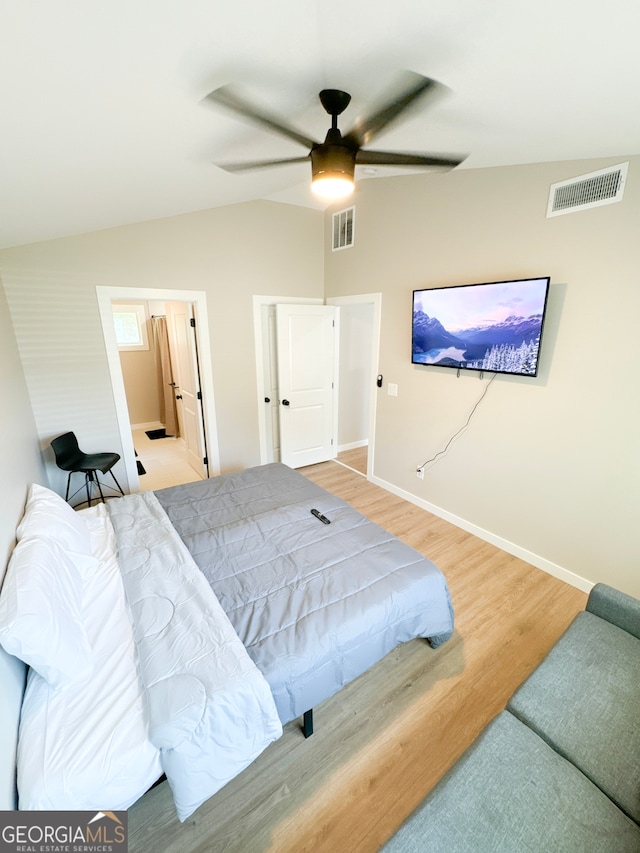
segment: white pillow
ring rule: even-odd
[[[17,540],[39,537],[55,540],[67,553],[82,572],[91,572],[97,568],[98,562],[92,555],[92,549],[89,531],[82,517],[77,513],[56,493],[49,489],[34,483],[30,488],[24,515],[16,531]]]
[[[54,688],[74,680],[87,677],[93,669],[93,656],[82,619],[82,579],[74,563],[55,541],[36,538],[19,541],[11,556],[0,595],[0,643],[8,653],[22,660],[38,672]]]

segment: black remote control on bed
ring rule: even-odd
[[[320,513],[320,511],[314,508],[309,511],[323,523],[328,524],[332,523],[330,521],[327,517]]]

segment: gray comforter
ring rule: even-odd
[[[435,647],[450,637],[453,629],[453,611],[445,578],[434,564],[337,498],[284,465],[276,463],[154,493],[214,591],[246,649],[270,685],[283,724],[317,705],[373,665],[401,642],[423,636]],[[309,511],[317,509],[332,522],[325,525]]]

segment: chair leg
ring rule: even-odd
[[[65,499],[66,503],[68,501],[70,486],[71,477],[73,472],[70,472],[68,477],[66,491]]]
[[[110,469],[109,472],[114,480],[122,496],[124,496],[124,493],[121,487],[114,474],[112,469]]]
[[[91,507],[91,489],[90,484],[93,478],[93,472],[85,472],[85,485],[87,496],[87,501],[88,507]]]
[[[100,496],[102,503],[105,503],[104,495],[103,494],[100,481],[97,472],[91,472],[94,474],[96,485],[97,485]]]

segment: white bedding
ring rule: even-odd
[[[195,809],[252,762],[283,731],[269,685],[247,653],[217,599],[152,492],[125,496],[108,504],[108,510],[116,532],[120,567],[133,620],[140,673],[149,707],[149,738],[160,749],[162,766],[171,787],[179,819],[184,821]]]
[[[31,669],[23,703],[18,746],[19,809],[126,810],[165,772],[171,787],[179,820],[185,820],[193,811],[256,758],[268,744],[281,735],[282,728],[268,684],[247,653],[211,589],[151,492],[123,498],[79,512],[90,531],[92,558],[82,560],[82,617],[95,662],[90,673],[54,687]]]
[[[94,667],[90,675],[54,689],[35,670],[30,670],[22,709],[18,750],[19,809],[119,810],[129,808],[162,774],[159,751],[149,741],[140,682],[137,672],[132,628],[126,612],[123,586],[116,557],[114,532],[103,504],[81,512],[90,532],[92,549],[100,564],[86,579],[83,588],[83,606],[85,626],[94,656]]]

